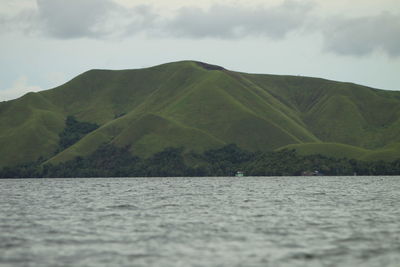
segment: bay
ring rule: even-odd
[[[193,178],[97,178],[53,179],[0,179],[0,265],[9,266],[400,266],[400,177],[219,177]]]

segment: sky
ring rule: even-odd
[[[218,65],[237,71],[257,73],[309,76],[356,83],[380,89],[400,90],[400,1],[393,0],[205,0],[0,0],[0,101],[14,99],[28,92],[54,88],[90,69],[132,69],[148,67],[168,62],[184,60],[196,60]]]

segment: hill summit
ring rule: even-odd
[[[392,160],[400,158],[400,92],[380,90],[353,84],[306,77],[252,74],[231,71],[219,66],[193,61],[181,61],[138,70],[90,70],[58,87],[36,93],[29,93],[20,98],[0,103],[0,167],[36,160],[41,157],[54,164],[70,160],[78,156],[85,157],[104,144],[110,144],[120,147],[129,147],[130,153],[143,157],[148,157],[168,147],[182,147],[186,151],[195,151],[199,152],[233,143],[244,149],[252,151],[265,151],[292,148],[303,154],[322,154],[366,160]],[[60,146],[60,139],[66,131],[68,117],[73,117],[77,125],[89,125],[90,131],[83,131],[70,146]]]

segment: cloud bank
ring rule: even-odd
[[[297,31],[302,34],[318,33],[323,37],[324,50],[340,55],[362,56],[378,51],[385,53],[390,57],[400,57],[400,14],[386,12],[378,15],[352,18],[336,17],[318,18],[313,11],[317,3],[310,1],[285,0],[279,4],[272,7],[225,4],[213,5],[208,8],[185,7],[177,10],[173,16],[166,16],[153,6],[143,5],[132,8],[126,8],[111,0],[37,0],[37,9],[24,10],[19,15],[12,17],[0,16],[0,32],[21,31],[31,34],[40,34],[51,38],[66,39],[86,38],[93,39],[131,38],[138,34],[144,34],[153,38],[183,38],[198,39],[205,38],[234,39],[250,37],[262,37],[271,40],[283,39],[291,32]],[[313,27],[309,27],[313,22],[319,24]]]
[[[152,13],[152,8],[148,6],[140,5],[133,8],[126,8],[110,0],[37,0],[37,9],[32,8],[21,11],[18,15],[11,17],[0,14],[0,32],[11,31],[22,31],[29,34],[37,34],[58,39],[75,39],[79,38],[98,39],[129,37],[129,35],[135,32],[149,30],[150,26],[157,15]]]
[[[314,5],[310,2],[299,2],[286,0],[280,5],[271,8],[259,7],[252,7],[221,5],[215,5],[206,10],[198,8],[184,8],[180,9],[176,17],[167,23],[167,29],[174,35],[183,37],[206,38],[240,38],[248,36],[265,36],[274,39],[283,39],[288,32],[301,28],[309,16],[309,14]]]

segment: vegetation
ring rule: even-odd
[[[381,160],[391,162],[389,161],[394,161],[400,158],[400,151],[399,147],[400,143],[391,144],[383,148],[373,150],[371,149],[366,149],[344,144],[334,143],[306,143],[302,144],[286,145],[278,150],[285,150],[283,149],[293,150],[302,155],[324,155],[329,157],[340,158],[345,157],[351,159],[356,159],[366,161],[377,161]]]
[[[305,172],[311,172],[316,170],[325,175],[400,175],[400,160],[390,162],[378,161],[371,163],[344,158],[340,159],[318,155],[301,156],[293,150],[283,150],[275,152],[251,152],[240,149],[238,146],[231,144],[218,149],[213,149],[200,153],[193,152],[185,153],[183,148],[168,148],[148,158],[140,158],[131,154],[128,147],[118,147],[111,145],[103,145],[88,157],[77,157],[73,160],[55,165],[38,162],[3,168],[0,172],[0,178],[50,177],[135,177],[202,176],[234,176],[237,171],[244,171],[247,176],[296,176],[301,175]]]
[[[356,160],[392,162],[400,157],[400,92],[379,90],[358,85],[305,77],[251,74],[232,72],[221,67],[190,61],[183,61],[144,69],[115,71],[105,70],[91,70],[54,89],[26,95],[18,99],[0,103],[0,168],[35,162],[41,157],[53,165],[74,161],[78,157],[87,158],[104,144],[126,148],[131,153],[143,159],[148,158],[171,147],[182,147],[186,161],[192,150],[197,155],[233,143],[244,151],[265,153],[281,149],[295,149],[302,156],[317,154],[338,158],[345,156]],[[208,162],[190,155],[190,161]],[[226,172],[218,167],[208,164],[208,167]],[[69,122],[65,123],[65,118],[72,116]]]
[[[59,138],[59,147],[58,151],[62,151],[74,144],[87,134],[95,130],[99,127],[97,124],[84,122],[78,122],[74,116],[68,116],[66,120],[66,126],[64,130],[60,133]]]

